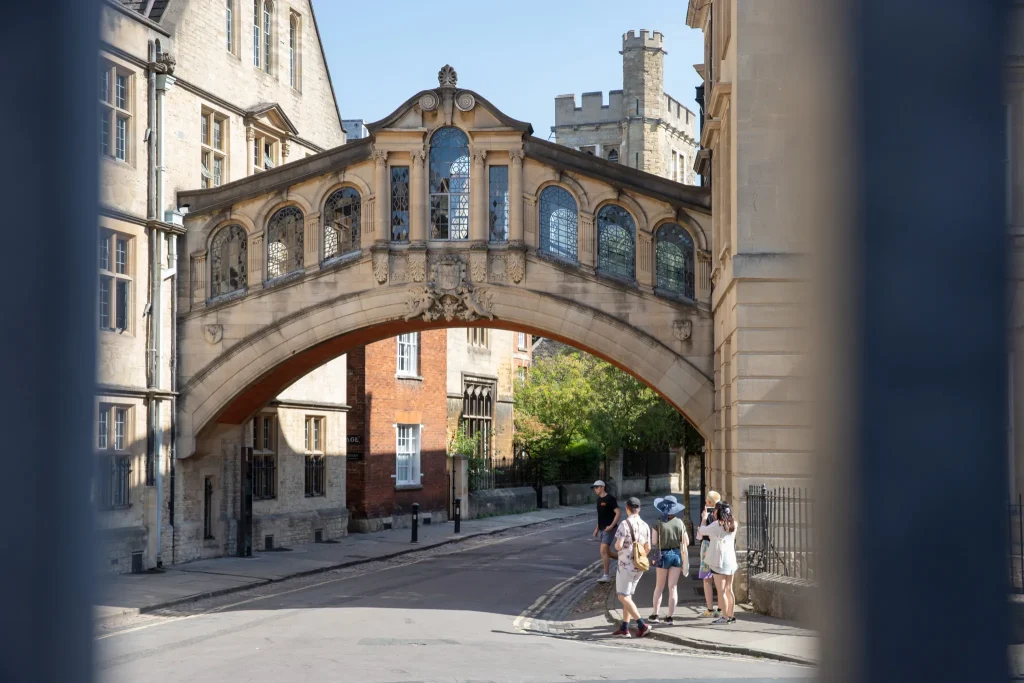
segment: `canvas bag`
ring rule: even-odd
[[[632,525],[627,518],[626,523],[630,530],[631,538],[633,546],[632,552],[634,565],[637,571],[644,572],[650,570],[650,562],[648,558],[644,553],[643,549],[637,542],[635,532]]]

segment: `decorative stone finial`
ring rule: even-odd
[[[450,65],[446,64],[438,73],[439,87],[456,87],[458,77],[456,71]]]

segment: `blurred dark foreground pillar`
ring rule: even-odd
[[[860,0],[835,4],[839,46],[846,46],[847,71],[831,74],[850,83],[852,177],[837,202],[851,209],[823,254],[835,323],[820,350],[828,361],[824,389],[830,414],[819,420],[822,454],[824,573],[820,619],[823,638],[820,681],[996,681],[1008,679],[1005,496],[1007,488],[1007,256],[1002,95],[1003,41],[1007,3],[1003,0],[929,0]]]
[[[0,272],[2,334],[0,338],[0,410],[4,420],[3,490],[0,494],[0,605],[4,606],[0,630],[0,680],[78,683],[92,680],[91,555],[92,518],[89,505],[95,338],[97,175],[98,0],[50,0],[49,2],[4,2],[4,20],[0,25],[0,81],[4,95],[0,113],[0,127],[6,132],[0,176],[0,203],[6,256]]]

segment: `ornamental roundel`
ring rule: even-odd
[[[470,92],[462,91],[455,97],[455,104],[460,111],[466,112],[470,111],[474,108],[476,103],[475,98]]]
[[[424,111],[432,111],[436,109],[439,103],[439,98],[433,91],[422,94],[419,100],[419,106]]]

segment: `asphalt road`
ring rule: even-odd
[[[256,683],[438,681],[673,681],[685,680],[754,681],[807,679],[811,670],[775,662],[699,654],[646,640],[621,641],[610,637],[611,627],[605,624],[567,638],[520,631],[524,613],[541,619],[558,617],[537,612],[538,599],[591,565],[597,557],[598,545],[590,540],[592,519],[517,531],[362,567],[285,582],[156,615],[135,618],[97,639],[99,681],[163,683],[251,682]]]

